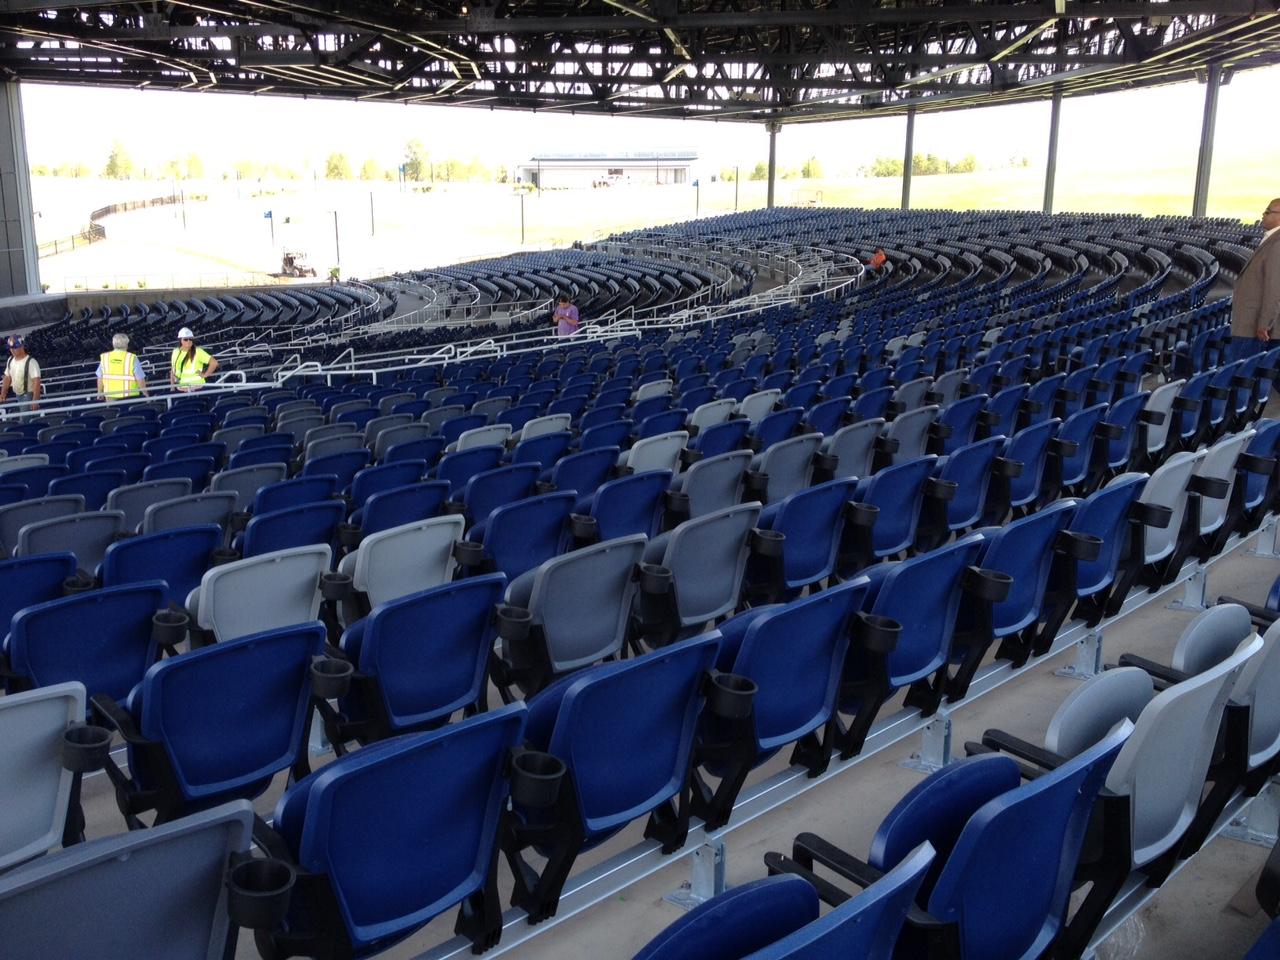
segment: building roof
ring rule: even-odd
[[[155,5],[97,0],[0,0],[0,57],[7,79],[131,87],[150,87],[519,109],[788,123],[989,105],[1155,85],[1202,77],[1209,63],[1222,65],[1225,78],[1235,71],[1280,62],[1280,23],[1276,0],[859,0],[504,0],[365,0],[319,5],[290,0],[201,0],[200,4]]]

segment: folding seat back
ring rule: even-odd
[[[1254,426],[1255,431],[1246,448],[1246,452],[1254,456],[1266,458],[1275,458],[1280,447],[1280,420],[1268,419],[1258,420]],[[1245,475],[1245,490],[1243,500],[1244,505],[1247,510],[1253,511],[1262,506],[1268,497],[1271,484],[1270,480],[1266,475],[1250,472]]]
[[[474,404],[471,409],[471,414],[484,416],[489,424],[494,424],[498,415],[511,406],[511,398],[503,396],[492,396]]]
[[[508,792],[507,772],[510,752],[520,742],[525,720],[525,706],[514,704],[433,731],[408,735],[342,757],[292,786],[278,803],[273,821],[296,861],[326,878],[336,915],[326,916],[325,906],[299,891],[293,898],[285,929],[258,934],[287,949],[293,935],[307,942],[316,924],[335,925],[352,956],[366,956],[383,951],[452,906],[467,901],[484,916],[481,895],[496,896],[490,881],[499,822]],[[423,817],[422,797],[429,795],[438,816]],[[486,930],[482,938],[496,938],[498,930]]]
[[[262,514],[305,504],[332,500],[338,494],[337,478],[329,474],[296,478],[266,485],[258,489],[253,499],[252,508],[254,514]]]
[[[1089,478],[1093,464],[1093,450],[1098,427],[1108,413],[1108,406],[1104,403],[1083,408],[1064,420],[1058,432],[1058,439],[1076,444],[1075,452],[1062,456],[1061,481],[1064,486],[1073,487]]]
[[[63,597],[63,583],[76,574],[76,559],[72,553],[62,552],[32,556],[13,560],[0,560],[0,644],[7,633],[13,617],[19,610],[32,604],[57,599]]]
[[[1280,627],[1273,623],[1262,636],[1263,650],[1248,661],[1232,688],[1231,699],[1249,708],[1248,770],[1253,771],[1272,761],[1280,752],[1280,657]]]
[[[415,425],[415,418],[407,413],[398,413],[379,416],[372,419],[365,425],[363,433],[364,444],[376,451],[377,439],[382,432],[399,427]]]
[[[0,803],[6,813],[0,821],[0,871],[42,855],[61,843],[72,791],[72,773],[64,768],[61,761],[62,734],[70,725],[83,723],[86,712],[86,690],[79,682],[66,682],[0,698],[0,729],[5,733],[0,748]],[[14,928],[6,928],[7,937]]]
[[[745,450],[738,450],[699,460],[686,470],[679,481],[679,490],[689,498],[689,517],[696,517],[732,506],[741,501],[746,472],[751,466],[752,454]]]
[[[758,460],[758,471],[768,477],[767,492],[767,502],[776,502],[808,486],[812,478],[815,457],[819,453],[822,443],[822,436],[816,432],[780,441],[767,448]]]
[[[501,446],[494,445],[446,454],[441,458],[434,471],[435,478],[449,482],[452,496],[460,495],[467,482],[475,475],[499,466],[505,451]]]
[[[1017,425],[1018,414],[1029,391],[1027,384],[1017,384],[1003,389],[993,395],[986,405],[988,435],[1004,434],[1008,436],[1013,435]]]
[[[984,417],[984,411],[989,399],[986,394],[977,394],[957,399],[941,410],[937,421],[951,431],[943,440],[943,452],[949,453],[972,442],[975,435],[980,418],[989,419]]]
[[[445,583],[451,578],[454,568],[453,545],[462,538],[466,521],[459,515],[448,515],[419,520],[369,534],[362,540],[357,550],[343,559],[341,570],[352,574],[354,588],[368,597],[370,605],[374,606]]]
[[[154,581],[87,592],[26,607],[13,616],[8,641],[9,660],[13,671],[38,688],[75,680],[83,684],[90,698],[103,693],[118,700],[124,698],[158,656],[158,645],[152,634],[152,616],[165,604],[163,583]]]
[[[699,431],[726,421],[733,415],[737,403],[731,399],[726,398],[703,403],[692,410],[688,418],[688,426]]]
[[[532,497],[499,507],[490,514],[484,529],[484,546],[495,567],[512,579],[557,554],[562,546],[568,521],[576,500],[574,492],[561,491]]]
[[[1021,472],[1009,480],[1010,505],[1016,508],[1027,506],[1033,503],[1041,496],[1043,479],[1049,444],[1062,424],[1057,418],[1051,418],[1023,429],[1012,435],[1006,444],[1004,458],[1023,463]]]
[[[625,407],[623,403],[602,403],[598,397],[597,402],[592,409],[585,412],[581,417],[578,425],[584,433],[592,428],[608,424],[615,423],[623,418]]]
[[[237,502],[237,495],[231,491],[212,493],[200,493],[152,504],[146,508],[140,530],[141,534],[150,534],[177,528],[212,524],[225,529]]]
[[[957,400],[960,386],[968,376],[968,370],[963,367],[940,374],[931,384],[931,392],[937,397],[936,401],[944,410]]]
[[[941,922],[956,924],[962,957],[1010,960],[1040,956],[1056,941],[1065,921],[1075,869],[1080,856],[1095,799],[1130,734],[1131,726],[1124,722],[1102,740],[1054,770],[986,802],[968,820],[945,861],[927,902],[930,915]],[[1029,865],[1020,870],[1014,864]]]
[[[534,417],[524,422],[520,429],[521,440],[529,440],[547,434],[558,433],[569,429],[573,419],[569,413],[554,413],[543,416]]]
[[[882,558],[905,551],[914,544],[926,484],[933,473],[937,460],[935,456],[925,456],[909,462],[886,468],[858,483],[856,499],[860,502],[876,506],[879,512],[871,532],[872,547],[876,557]]]
[[[304,449],[304,464],[322,458],[342,453],[364,450],[362,435],[352,432],[308,441]]]
[[[1077,564],[1077,593],[1081,596],[1088,596],[1110,586],[1114,581],[1129,538],[1128,519],[1132,505],[1141,494],[1147,481],[1146,474],[1126,473],[1115,478],[1107,485],[1079,503],[1070,528],[1076,532],[1097,537],[1103,542],[1098,557],[1090,561],[1081,560]]]
[[[618,459],[619,451],[617,447],[597,447],[564,457],[557,461],[551,469],[550,482],[560,491],[572,490],[585,497],[591,494],[610,477]]]
[[[680,626],[685,629],[708,622],[737,608],[749,550],[749,537],[760,516],[761,506],[754,502],[735,506],[684,521],[673,530],[650,541],[645,553],[645,562],[658,563],[668,568],[673,575]]]
[[[876,442],[886,423],[882,417],[858,422],[842,428],[824,441],[823,451],[837,458],[835,476],[842,478],[862,478],[870,476]]]
[[[853,498],[856,481],[846,477],[797,491],[764,512],[761,518],[761,526],[783,534],[783,582],[786,589],[792,590],[815,583],[830,576],[834,570],[844,524],[846,507]]]
[[[1059,532],[1070,527],[1075,510],[1074,502],[1063,500],[1049,505],[1039,511],[990,532],[980,560],[983,568],[1007,574],[1013,579],[1006,599],[993,604],[993,626],[997,637],[1007,636],[1037,622],[1040,617],[1054,557],[1053,547]]]
[[[925,455],[931,427],[938,417],[939,409],[935,404],[913,408],[899,415],[886,426],[885,435],[889,440],[896,441],[897,448],[892,455],[892,462],[898,464]]]
[[[67,455],[80,448],[79,444],[69,441],[53,441],[38,443],[27,448],[26,455],[42,455],[48,457],[48,463],[54,465],[65,465]]]
[[[248,558],[213,567],[205,572],[199,588],[188,597],[187,606],[199,627],[212,632],[220,642],[318,619],[321,598],[319,588],[320,576],[330,568],[331,552],[327,545],[313,544]]]
[[[177,460],[198,457],[209,457],[214,461],[215,466],[220,464],[226,459],[227,449],[225,444],[220,442],[216,443],[211,441],[202,443],[190,444],[171,449],[165,455],[164,460]]]
[[[568,451],[573,439],[572,433],[567,430],[559,432],[544,433],[519,441],[511,452],[511,463],[533,463],[543,470],[549,469]]]
[[[367,467],[355,475],[351,485],[350,502],[353,509],[363,508],[371,496],[381,492],[419,482],[426,471],[426,462],[409,460]]]
[[[77,495],[84,497],[86,510],[94,511],[103,508],[112,490],[126,483],[126,474],[119,470],[92,470],[88,472],[54,479],[48,486],[48,496]]]
[[[113,543],[106,550],[101,569],[102,584],[106,587],[148,581],[163,581],[166,586],[166,600],[180,608],[190,592],[199,586],[202,576],[212,563],[212,553],[222,544],[223,534],[221,528],[214,524],[163,529]]]
[[[1240,455],[1254,435],[1254,431],[1250,429],[1229,435],[1219,440],[1204,451],[1194,471],[1194,477],[1220,481],[1227,485],[1225,495],[1220,497],[1205,493],[1199,497],[1199,534],[1206,536],[1219,530],[1226,520],[1234,486],[1237,481],[1236,465]]]
[[[178,478],[188,478],[193,490],[203,490],[215,468],[214,460],[207,458],[188,458],[185,459],[155,463],[145,469],[142,476],[143,481]]]
[[[299,624],[215,644],[153,664],[129,698],[129,711],[139,734],[149,744],[129,744],[129,772],[137,788],[155,789],[166,773],[171,774],[179,795],[170,800],[185,811],[194,805],[236,798],[250,799],[265,790],[274,774],[293,765],[303,744],[311,695],[310,662],[322,653],[326,629],[319,622]],[[162,750],[166,764],[152,755]]]
[[[968,529],[981,521],[986,508],[995,458],[1001,456],[1005,442],[1004,437],[991,437],[958,448],[938,462],[937,473],[939,479],[956,484],[956,495],[946,505],[946,520],[948,529],[953,532]]]
[[[930,389],[932,382],[932,377],[925,376],[910,380],[897,387],[892,397],[892,402],[898,405],[898,409],[904,412],[910,412],[925,404],[925,395]]]
[[[691,446],[707,458],[716,456],[742,448],[746,440],[750,427],[750,422],[745,419],[734,419],[707,428],[698,434]]]
[[[413,422],[396,426],[392,426],[379,431],[373,441],[375,461],[382,462],[386,460],[388,452],[396,445],[425,439],[431,435],[431,429],[424,424]],[[443,441],[440,442],[441,449],[443,449]]]
[[[75,555],[80,569],[92,573],[100,562],[107,548],[124,530],[124,514],[119,511],[103,511],[76,513],[27,524],[20,529],[14,555],[19,557],[54,552],[70,552]]]
[[[611,540],[634,534],[655,535],[658,531],[665,502],[665,496],[671,485],[671,474],[663,469],[626,476],[604,483],[590,496],[589,501],[574,507],[577,512],[585,512],[597,520],[600,540]]]
[[[12,455],[0,458],[0,474],[4,474],[33,467],[45,466],[49,464],[48,454],[32,454],[30,455]]]
[[[241,801],[201,812],[173,823],[76,845],[27,868],[0,878],[0,923],[6,931],[6,956],[18,960],[34,960],[51,956],[150,957],[159,960],[201,960],[234,952],[235,937],[227,912],[226,877],[232,857],[248,857],[252,838],[253,810],[247,802]],[[84,905],[69,917],[67,904],[75,901]]]
[[[680,454],[688,442],[689,434],[684,431],[673,431],[636,441],[630,450],[622,454],[623,465],[635,473],[663,470],[670,471],[673,475],[680,470]]]
[[[370,464],[371,456],[367,449],[361,447],[357,449],[338,453],[333,453],[307,461],[303,466],[302,477],[329,475],[337,476],[339,490],[348,490],[356,474]]]
[[[656,417],[660,414],[671,411],[671,399],[668,395],[649,398],[638,402],[633,405],[629,413],[630,419],[639,424],[652,417]],[[676,423],[676,427],[683,426],[683,417]]]
[[[604,664],[565,679],[563,689],[549,689],[530,703],[530,723],[549,731],[547,751],[565,762],[572,778],[575,803],[589,843],[601,840],[681,793],[686,784],[704,675],[715,657],[715,638],[696,638],[638,658]],[[616,708],[619,703],[646,703],[647,723],[637,725]],[[630,758],[624,766],[615,762],[620,755]],[[542,711],[555,716],[549,724]]]
[[[850,405],[847,398],[836,398],[818,403],[808,408],[803,421],[806,426],[806,430],[820,433],[826,436],[831,436],[842,426]]]
[[[603,541],[545,561],[513,582],[507,594],[507,602],[528,608],[534,625],[541,630],[552,673],[564,673],[619,654],[624,645],[636,586],[635,570],[643,555],[646,539],[641,533]],[[512,653],[504,642],[504,655],[510,658]]]
[[[449,450],[463,450],[493,445],[504,445],[511,436],[512,428],[506,424],[492,424],[470,428],[462,431],[450,445]]]
[[[1155,563],[1171,555],[1178,543],[1187,501],[1187,486],[1203,454],[1181,452],[1175,454],[1152,472],[1139,498],[1140,502],[1170,508],[1171,516],[1168,525],[1163,528],[1147,528],[1145,541],[1146,563]]]
[[[465,414],[446,420],[440,425],[439,434],[447,444],[454,444],[462,435],[470,430],[486,426],[486,418],[480,414]]]
[[[252,505],[259,490],[272,484],[283,482],[287,474],[287,466],[283,463],[270,463],[224,470],[214,475],[210,482],[210,491],[214,493],[230,492],[235,494],[234,511],[247,511]],[[183,481],[159,481],[156,483],[179,484]],[[180,494],[165,499],[173,499]]]
[[[340,500],[321,501],[254,515],[244,530],[241,551],[242,555],[247,558],[278,552],[294,547],[316,544],[330,545],[334,542],[338,526],[345,518],[345,506]]]
[[[1028,425],[1055,415],[1055,402],[1059,391],[1062,387],[1065,380],[1064,373],[1044,377],[1033,385],[1028,393],[1026,406]]]
[[[1149,394],[1143,407],[1146,439],[1146,454],[1154,456],[1163,450],[1168,438],[1170,428],[1174,422],[1173,407],[1175,400],[1186,383],[1185,379],[1176,379],[1157,387]]]
[[[756,424],[771,412],[781,397],[782,390],[776,389],[770,389],[756,392],[745,397],[738,403],[737,414],[746,419],[752,424]]]
[[[11,471],[3,475],[5,484],[20,485],[26,489],[28,498],[37,498],[47,496],[50,483],[69,474],[68,467],[61,465],[42,465]],[[118,458],[108,457],[94,463],[98,463],[107,463]]]
[[[961,600],[961,580],[967,568],[976,563],[982,547],[981,538],[970,536],[941,548],[891,566],[884,575],[877,589],[871,612],[899,621],[902,629],[897,646],[888,656],[888,675],[891,686],[896,689],[927,677],[943,665],[947,658]]]
[[[375,679],[377,684],[358,694],[355,690],[342,701],[343,712],[356,717],[371,713],[385,719],[387,736],[431,727],[481,699],[487,678],[486,667],[494,645],[494,606],[500,602],[507,580],[499,573],[431,586],[376,603],[370,615],[349,628],[342,638],[343,651],[356,663],[360,675]],[[377,697],[377,704],[370,704],[369,697]]]

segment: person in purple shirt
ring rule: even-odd
[[[576,306],[572,305],[568,296],[562,294],[559,298],[558,304],[553,313],[553,319],[557,326],[557,332],[559,336],[571,336],[579,330],[579,314]]]

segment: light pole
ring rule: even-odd
[[[735,175],[734,179],[735,185],[735,212],[737,212],[739,208],[739,194],[740,172],[740,167],[735,166]]]
[[[339,232],[338,211],[334,210],[333,213],[334,228],[335,248],[335,263],[339,270],[341,266],[340,245]]]

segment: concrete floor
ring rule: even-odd
[[[1099,953],[1102,960],[1239,960],[1267,922],[1253,901],[1252,888],[1267,852],[1264,848],[1220,837],[1203,850]],[[733,886],[764,876],[763,853],[787,849],[797,832],[811,830],[860,855],[864,856],[875,827],[895,802],[924,775],[901,765],[920,744],[914,736],[736,830],[727,836],[727,883]],[[688,859],[665,868],[614,897],[568,919],[508,955],[527,960],[626,960],[682,912],[662,898],[690,878]],[[1038,742],[1054,710],[1077,682],[1052,672],[1072,659],[1069,651],[957,710],[953,717],[955,752],[993,726]],[[1104,659],[1111,663],[1125,651],[1166,661],[1174,643],[1193,613],[1167,608],[1167,597],[1133,613],[1104,634]],[[1241,549],[1210,571],[1209,597],[1224,593],[1260,600],[1280,571],[1280,561],[1250,556]],[[90,837],[118,832],[123,826],[104,776],[86,781],[84,794]],[[451,911],[384,956],[406,960],[450,938],[454,919]],[[642,825],[635,826],[580,860],[578,871],[639,842]],[[284,785],[282,777],[254,806],[268,816]],[[749,779],[747,786],[784,768],[785,759],[777,758]],[[242,937],[236,957],[248,960],[257,956],[250,937]],[[511,889],[503,867],[502,890]]]

